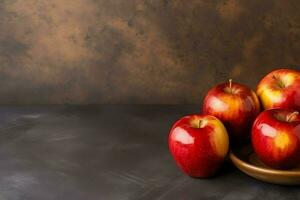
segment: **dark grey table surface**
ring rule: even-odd
[[[229,199],[245,200],[254,199],[300,199],[300,188],[274,185],[261,182],[251,178],[234,168],[229,162],[225,164],[222,170],[216,177],[209,179],[196,179],[185,176],[178,169],[168,151],[167,139],[169,130],[173,122],[184,115],[198,112],[198,106],[143,106],[112,105],[108,106],[0,106],[0,200],[7,200],[103,200],[156,200]]]

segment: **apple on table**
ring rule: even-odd
[[[242,143],[250,138],[251,127],[253,122],[260,111],[260,105],[259,100],[254,91],[248,87],[244,85],[236,83],[233,83],[231,79],[226,83],[220,84],[210,89],[204,99],[203,110],[203,114],[213,115],[219,119],[223,122],[228,132],[230,138],[233,143]]]
[[[273,168],[280,169],[286,169],[291,168],[297,166],[300,162],[300,115],[298,111],[289,109],[270,109],[262,112],[256,119],[253,125],[252,130],[252,135],[251,137],[254,150],[260,159],[264,163],[269,166]]]
[[[190,115],[182,118],[175,123],[172,128],[169,135],[169,148],[178,166],[189,176],[205,178],[214,175],[221,165],[228,152],[229,146],[229,140],[226,129],[220,120],[213,116],[207,115]]]
[[[300,72],[295,70],[289,69],[279,69],[274,71],[273,71],[266,75],[259,83],[257,87],[257,94],[260,99],[264,109],[277,108],[288,108],[293,109],[300,110]]]

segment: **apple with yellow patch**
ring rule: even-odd
[[[274,168],[281,169],[286,169],[291,168],[297,166],[300,162],[300,116],[298,111],[289,109],[270,109],[262,112],[256,119],[253,125],[252,129],[252,133],[251,137],[254,150],[260,159],[262,161],[267,165]]]
[[[288,108],[293,109],[300,110],[300,72],[295,70],[287,69],[280,69],[271,72],[264,77],[260,82],[257,87],[257,94],[260,99],[264,109],[277,108]]]
[[[178,166],[189,176],[203,178],[213,176],[221,165],[228,152],[229,146],[229,141],[226,129],[220,120],[213,116],[207,115],[190,115],[182,118],[175,123],[172,128],[169,135],[169,148]]]
[[[205,97],[203,105],[203,113],[206,114],[215,116],[223,122],[228,132],[230,138],[233,144],[238,144],[242,143],[250,138],[251,132],[251,127],[253,122],[259,113],[260,111],[260,104],[258,98],[253,90],[246,86],[238,83],[233,83],[231,78],[228,83],[223,83],[216,86],[209,90],[209,91]]]

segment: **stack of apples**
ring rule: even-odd
[[[190,176],[203,178],[213,176],[220,168],[227,155],[230,146],[240,146],[252,141],[252,145],[255,152],[263,163],[275,169],[288,169],[297,166],[300,162],[300,72],[295,70],[287,69],[279,69],[267,74],[259,83],[255,92],[245,85],[235,83],[231,80],[227,83],[220,84],[212,88],[207,94],[204,99],[202,110],[202,114],[189,115],[182,118],[175,123],[171,129],[169,136],[169,149],[177,164],[183,172]]]

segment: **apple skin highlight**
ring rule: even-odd
[[[256,117],[260,111],[260,104],[255,92],[246,86],[237,83],[233,83],[229,82],[218,85],[210,89],[208,93],[204,99],[203,109],[203,113],[206,114],[215,116],[223,122],[228,132],[230,138],[233,143],[237,144],[250,139],[250,132],[252,124]]]
[[[298,111],[289,109],[272,109],[264,111],[258,116],[253,125],[252,129],[252,133],[251,137],[254,150],[260,159],[264,163],[269,166],[276,169],[287,169],[292,168],[296,166],[300,163],[300,116]]]
[[[228,152],[229,146],[229,140],[226,129],[220,120],[213,116],[205,115],[190,115],[182,118],[175,123],[172,128],[169,135],[169,149],[180,169],[186,174],[192,177],[205,178],[212,176],[215,174],[222,164]]]
[[[275,70],[266,75],[258,84],[256,92],[261,102],[264,109],[279,108],[286,108],[300,110],[300,72],[295,70],[287,69],[278,69],[280,70]]]

